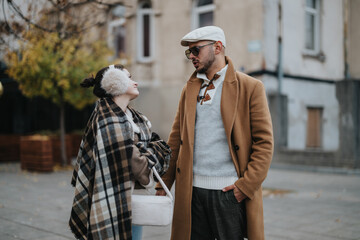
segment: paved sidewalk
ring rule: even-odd
[[[271,169],[266,180],[263,184],[265,188],[274,189],[290,190],[292,193],[281,195],[270,195],[264,198],[265,232],[268,240],[301,240],[305,239],[318,240],[360,239],[360,175],[331,174],[315,172],[294,171],[283,169]]]
[[[272,168],[264,184],[264,207],[266,240],[295,240],[312,239],[316,240],[355,239],[360,240],[360,175],[356,174],[352,175],[298,171],[293,170]],[[0,240],[24,239],[29,240],[57,240],[74,239],[67,226],[74,190],[70,185],[71,171],[58,171],[49,174],[25,172],[20,170],[19,164],[4,164],[0,165]],[[145,227],[143,240],[166,240],[170,238],[170,227]]]

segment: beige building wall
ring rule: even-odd
[[[189,64],[184,54],[184,49],[179,43],[181,38],[190,28],[191,1],[183,1],[171,0],[167,1],[160,0],[151,2],[154,10],[154,18],[155,22],[154,27],[155,34],[154,38],[155,44],[154,48],[155,54],[153,61],[149,63],[141,63],[136,60],[136,53],[137,49],[136,40],[137,36],[136,31],[136,9],[132,9],[133,14],[128,20],[127,30],[130,28],[128,36],[132,37],[128,42],[131,49],[131,59],[130,70],[133,75],[133,78],[139,82],[140,95],[133,103],[134,107],[144,113],[150,120],[153,126],[153,130],[159,133],[161,137],[167,139],[174,119],[181,91],[187,79],[193,70],[187,67]]]
[[[133,7],[127,8],[126,17],[126,31],[127,37],[126,46],[129,50],[127,54],[130,60],[129,68],[135,80],[139,81],[140,96],[133,102],[133,106],[148,116],[153,125],[153,130],[159,133],[163,138],[167,139],[173,122],[182,88],[194,70],[190,61],[184,55],[185,48],[180,45],[180,39],[191,30],[191,23],[193,0],[152,0],[155,22],[154,27],[155,55],[153,61],[146,63],[137,62],[137,38],[136,9],[137,0],[127,0],[126,4]],[[214,0],[215,7],[214,14],[214,24],[222,28],[225,32],[227,43],[226,52],[232,59],[236,69],[248,72],[261,69],[261,65],[263,57],[261,48],[263,39],[263,0],[227,0],[225,5],[222,0]],[[254,42],[260,43],[260,49],[251,52],[248,45]]]
[[[241,69],[245,72],[255,71],[260,69],[263,56],[262,49],[264,35],[263,24],[264,12],[262,0],[245,0],[241,1],[235,0],[227,0],[225,5],[223,0],[216,1],[215,24],[223,29],[226,35],[227,45],[226,54],[232,58],[234,66],[237,70]],[[257,42],[261,44],[259,49],[250,50],[251,44]]]

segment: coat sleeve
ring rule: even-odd
[[[178,157],[180,145],[181,137],[180,121],[181,121],[180,117],[184,102],[185,95],[185,91],[186,87],[184,87],[182,91],[178,107],[169,137],[168,142],[169,147],[170,145],[171,151],[171,156],[169,164],[169,167],[167,171],[163,176],[162,178],[168,189],[171,189],[176,177],[176,164]],[[162,189],[162,187],[160,183],[156,184],[156,189]]]
[[[252,142],[249,161],[243,177],[240,178],[235,184],[248,198],[252,199],[255,193],[260,187],[266,176],[272,159],[273,149],[273,140],[272,123],[265,92],[264,85],[259,81],[255,86],[251,95],[249,108],[250,110],[250,122]]]
[[[132,173],[136,181],[137,181],[142,185],[144,186],[149,184],[150,180],[150,176],[151,170],[150,171],[148,160],[146,156],[141,154],[138,148],[137,147],[133,147],[133,152],[131,160],[131,167]]]
[[[149,168],[155,167],[160,176],[162,176],[167,170],[169,166],[169,162],[171,154],[171,150],[170,148],[165,141],[161,139],[159,135],[154,132],[152,132],[151,140],[150,141],[147,145],[149,145],[147,147],[141,142],[136,143],[136,146],[139,150],[142,155],[143,156],[147,158],[149,163]]]

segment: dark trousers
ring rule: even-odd
[[[212,190],[194,187],[193,188],[192,203],[191,240],[235,240],[244,239],[246,228],[246,218],[245,205],[244,201],[238,203],[234,195],[233,191],[223,192],[220,190]]]

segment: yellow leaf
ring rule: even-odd
[[[68,80],[67,79],[63,79],[58,82],[58,86],[66,90],[70,88],[70,85]]]

